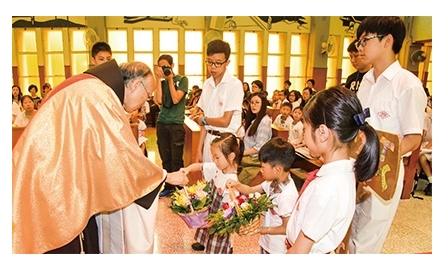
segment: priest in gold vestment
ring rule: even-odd
[[[130,112],[141,106],[155,88],[155,78],[149,67],[140,62],[125,63],[118,66],[114,59],[64,81],[50,93],[33,119],[26,128],[13,149],[12,160],[12,253],[98,253],[97,226],[94,219],[94,215],[101,212],[118,210],[129,206],[134,203],[148,209],[155,200],[164,182],[182,186],[189,181],[180,173],[167,173],[144,156],[133,135],[125,111]]]

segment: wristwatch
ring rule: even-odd
[[[206,122],[206,118],[208,117],[204,116],[201,121],[203,125],[208,125],[207,120]]]

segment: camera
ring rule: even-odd
[[[165,76],[169,76],[171,73],[171,67],[167,66],[162,66],[162,69]]]

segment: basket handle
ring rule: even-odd
[[[184,185],[183,189],[187,197],[189,197],[186,187]],[[191,210],[192,214],[194,211],[194,209],[191,203],[190,202],[189,206]]]
[[[236,198],[236,197],[232,188],[230,186],[228,189],[230,196],[231,201],[235,203],[234,204],[237,214],[240,215],[242,214],[241,209],[240,209],[238,204],[235,202]]]

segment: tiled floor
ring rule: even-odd
[[[432,197],[424,196],[422,191],[417,191],[416,194],[424,199],[422,200],[413,198],[406,200],[401,200],[399,205],[398,210],[387,238],[382,250],[382,254],[408,254],[432,252]],[[203,253],[192,250],[191,245],[194,241],[193,237],[195,232],[195,229],[189,229],[183,221],[168,208],[170,202],[170,198],[160,198],[159,203],[158,215],[155,232],[155,243],[154,254],[198,254]],[[252,236],[241,236],[234,234],[233,254],[259,254],[258,235]],[[147,130],[148,136],[147,147],[150,159],[160,165],[160,160],[157,153],[157,148],[154,128],[149,127]]]

